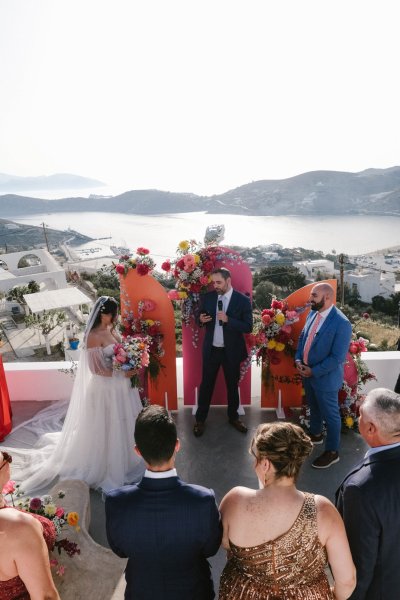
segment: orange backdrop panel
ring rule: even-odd
[[[10,432],[12,428],[12,413],[7,384],[2,360],[2,358],[0,355],[0,441],[2,441]]]
[[[261,388],[261,406],[265,408],[275,408],[278,406],[279,390],[281,393],[281,401],[283,407],[292,407],[301,406],[302,402],[302,379],[299,375],[294,365],[294,359],[292,356],[282,353],[281,358],[281,362],[277,365],[269,365],[267,371],[263,366],[263,380]],[[316,284],[321,282],[315,282],[301,288],[287,297],[286,300],[290,310],[304,306],[309,300],[311,290]],[[300,315],[300,319],[292,327],[292,336],[295,342],[296,347],[301,332],[310,309],[308,309]],[[330,284],[334,289],[335,294],[334,301],[336,301],[337,280],[325,280],[324,282]]]
[[[148,299],[154,301],[155,307],[152,311],[144,311],[143,318],[157,320],[161,322],[160,330],[163,335],[163,345],[165,354],[161,361],[163,366],[156,382],[148,381],[148,393],[151,404],[166,406],[167,399],[168,409],[177,410],[176,351],[174,314],[171,302],[162,286],[149,274],[142,276],[137,274],[136,269],[131,269],[126,276],[120,275],[121,301],[121,314],[122,320],[131,310],[137,317],[137,307],[139,301]]]

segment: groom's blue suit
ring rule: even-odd
[[[341,420],[338,405],[338,392],[343,382],[344,364],[352,333],[351,324],[344,314],[333,305],[330,311],[313,340],[309,351],[307,363],[312,371],[311,377],[302,379],[307,400],[310,407],[310,432],[315,435],[321,434],[323,420],[327,425],[326,450],[338,451],[340,440]],[[300,335],[295,359],[303,362],[303,353],[308,334],[316,317],[316,311],[310,311],[303,329]]]
[[[211,600],[215,597],[208,558],[217,552],[221,542],[222,530],[220,518],[213,491],[200,486],[184,483],[177,477],[154,479],[145,476],[139,484],[124,487],[109,493],[105,499],[107,535],[111,549],[118,555],[129,558],[125,573],[127,585],[125,595],[125,600]]]

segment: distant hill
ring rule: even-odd
[[[45,237],[43,228],[39,226],[17,224],[4,219],[0,219],[0,261],[2,253],[7,253],[46,247],[46,239],[50,249],[56,248],[61,244],[66,242],[70,245],[80,245],[93,240],[91,238],[72,230],[60,231],[46,227],[46,237]]]
[[[109,198],[94,197],[84,198],[66,198],[59,200],[46,200],[14,195],[0,195],[0,215],[11,216],[48,212],[73,212],[84,211],[119,212],[129,214],[161,214],[203,211],[215,214],[276,215],[387,215],[400,216],[400,166],[387,169],[370,169],[357,173],[329,171],[316,171],[281,180],[263,180],[247,184],[222,194],[206,197],[188,193],[175,193],[156,190],[134,190]]]
[[[27,177],[21,177],[0,173],[0,193],[6,193],[10,192],[14,193],[30,191],[59,190],[65,190],[100,187],[106,184],[96,180],[71,174],[54,174],[49,176]]]

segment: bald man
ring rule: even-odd
[[[334,290],[328,283],[319,283],[312,288],[310,296],[311,309],[299,338],[298,347],[295,358],[297,370],[303,378],[303,383],[307,402],[310,409],[310,427],[309,434],[315,446],[323,443],[323,425],[325,421],[327,433],[325,445],[325,450],[312,464],[313,468],[325,469],[339,461],[339,453],[341,426],[341,420],[338,403],[338,392],[342,385],[345,360],[352,334],[352,327],[346,316],[334,306]]]

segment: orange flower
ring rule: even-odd
[[[69,512],[67,516],[67,521],[68,525],[73,526],[77,526],[79,521],[79,516],[77,512]]]

